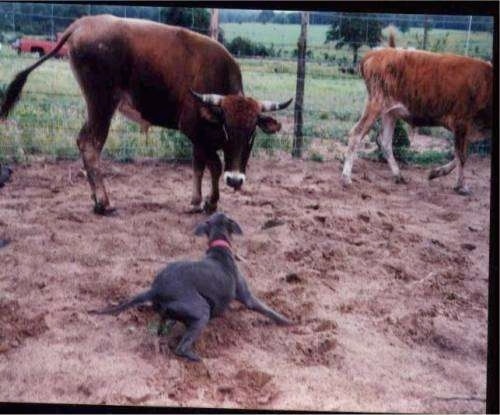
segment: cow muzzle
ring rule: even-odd
[[[238,172],[230,171],[224,173],[224,180],[226,184],[236,190],[238,190],[241,188],[245,181],[245,174]]]

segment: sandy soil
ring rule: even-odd
[[[0,252],[0,401],[102,404],[363,411],[480,412],[485,410],[490,161],[472,156],[466,171],[473,194],[466,198],[452,192],[454,175],[428,183],[423,168],[404,168],[403,173],[411,181],[406,185],[393,184],[387,164],[359,160],[355,166],[353,188],[344,192],[339,183],[341,164],[334,159],[320,163],[291,160],[287,155],[250,161],[248,186],[240,194],[223,187],[220,208],[238,221],[246,234],[234,240],[234,248],[248,263],[240,265],[255,293],[279,311],[296,321],[295,327],[280,327],[234,303],[223,317],[212,320],[195,348],[204,361],[198,365],[178,359],[170,349],[182,333],[182,324],[159,340],[154,334],[157,318],[147,306],[115,316],[91,316],[85,311],[119,301],[148,287],[153,277],[168,261],[200,257],[206,248],[206,240],[194,237],[191,231],[205,216],[183,214],[189,200],[192,174],[189,166],[148,161],[132,164],[104,163],[109,191],[120,215],[106,219],[92,214],[87,181],[78,173],[82,162],[35,163],[16,167],[12,182],[0,191],[0,236],[13,241]]]

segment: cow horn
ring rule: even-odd
[[[211,94],[200,94],[190,89],[191,94],[201,102],[205,104],[207,104],[215,106],[220,106],[220,104],[224,96],[223,95]]]
[[[273,101],[262,101],[260,102],[261,106],[261,111],[263,112],[280,110],[285,108],[292,102],[293,98],[292,98],[288,100],[288,101],[280,103]]]

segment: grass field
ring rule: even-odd
[[[267,46],[273,44],[276,50],[283,49],[285,56],[291,56],[292,51],[297,48],[297,40],[300,33],[300,25],[286,24],[240,23],[226,23],[221,24],[226,40],[230,41],[238,36],[246,37],[257,43],[260,42]],[[429,33],[428,45],[431,50],[461,54],[465,53],[467,38],[467,30],[431,29]],[[323,59],[325,53],[330,55],[352,57],[346,46],[340,51],[336,51],[333,44],[324,44],[329,25],[309,25],[308,30],[308,46],[313,52],[313,57],[317,59]],[[471,32],[469,41],[468,52],[470,56],[480,57],[491,59],[492,47],[492,34],[485,32]],[[404,33],[397,32],[397,46],[420,48],[423,34],[423,28],[411,28],[408,32]],[[360,50],[361,54],[367,51],[369,47],[363,46]]]
[[[75,138],[84,120],[85,106],[77,84],[70,70],[68,61],[51,59],[31,74],[23,92],[23,97],[11,115],[12,124],[0,125],[0,160],[12,160],[23,161],[33,154],[42,154],[59,158],[78,157]],[[349,130],[360,116],[364,104],[366,93],[363,82],[358,76],[341,73],[338,64],[315,59],[307,61],[304,106],[304,133],[307,147],[313,139],[332,139],[345,142]],[[170,159],[188,159],[190,155],[190,144],[180,133],[155,127],[151,129],[148,138],[140,134],[138,126],[117,113],[103,154],[124,161],[129,161],[142,156]],[[240,62],[246,95],[265,100],[286,100],[295,96],[296,80],[296,59],[276,59],[242,58]],[[238,35],[250,37],[257,42],[280,44],[291,49],[295,47],[299,25],[253,24],[223,24],[226,40]],[[271,152],[275,149],[290,150],[293,136],[293,105],[275,115],[284,126],[279,134],[270,136],[259,133],[256,139],[255,152],[264,151]],[[18,55],[5,44],[0,51],[0,91],[4,90],[15,74],[35,61],[36,57],[29,55]],[[322,45],[328,27],[313,25],[309,31],[309,45],[319,58],[318,50],[334,53],[339,57],[351,58],[348,50],[335,51],[332,45]],[[470,40],[470,51],[478,49],[481,55],[491,48],[492,40],[490,34],[473,34]],[[445,45],[459,52],[465,32],[449,31]],[[414,28],[397,41],[402,46],[410,45],[417,32]],[[430,134],[450,138],[450,133],[443,129],[432,129]],[[430,46],[440,31],[433,29],[430,33]],[[369,48],[365,47],[360,50],[360,56]]]

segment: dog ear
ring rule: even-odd
[[[238,224],[233,220],[232,219],[228,219],[229,227],[230,232],[236,234],[241,235],[243,234],[242,230]]]
[[[196,226],[194,233],[197,237],[198,236],[208,235],[209,227],[209,226],[208,222],[203,222]]]

